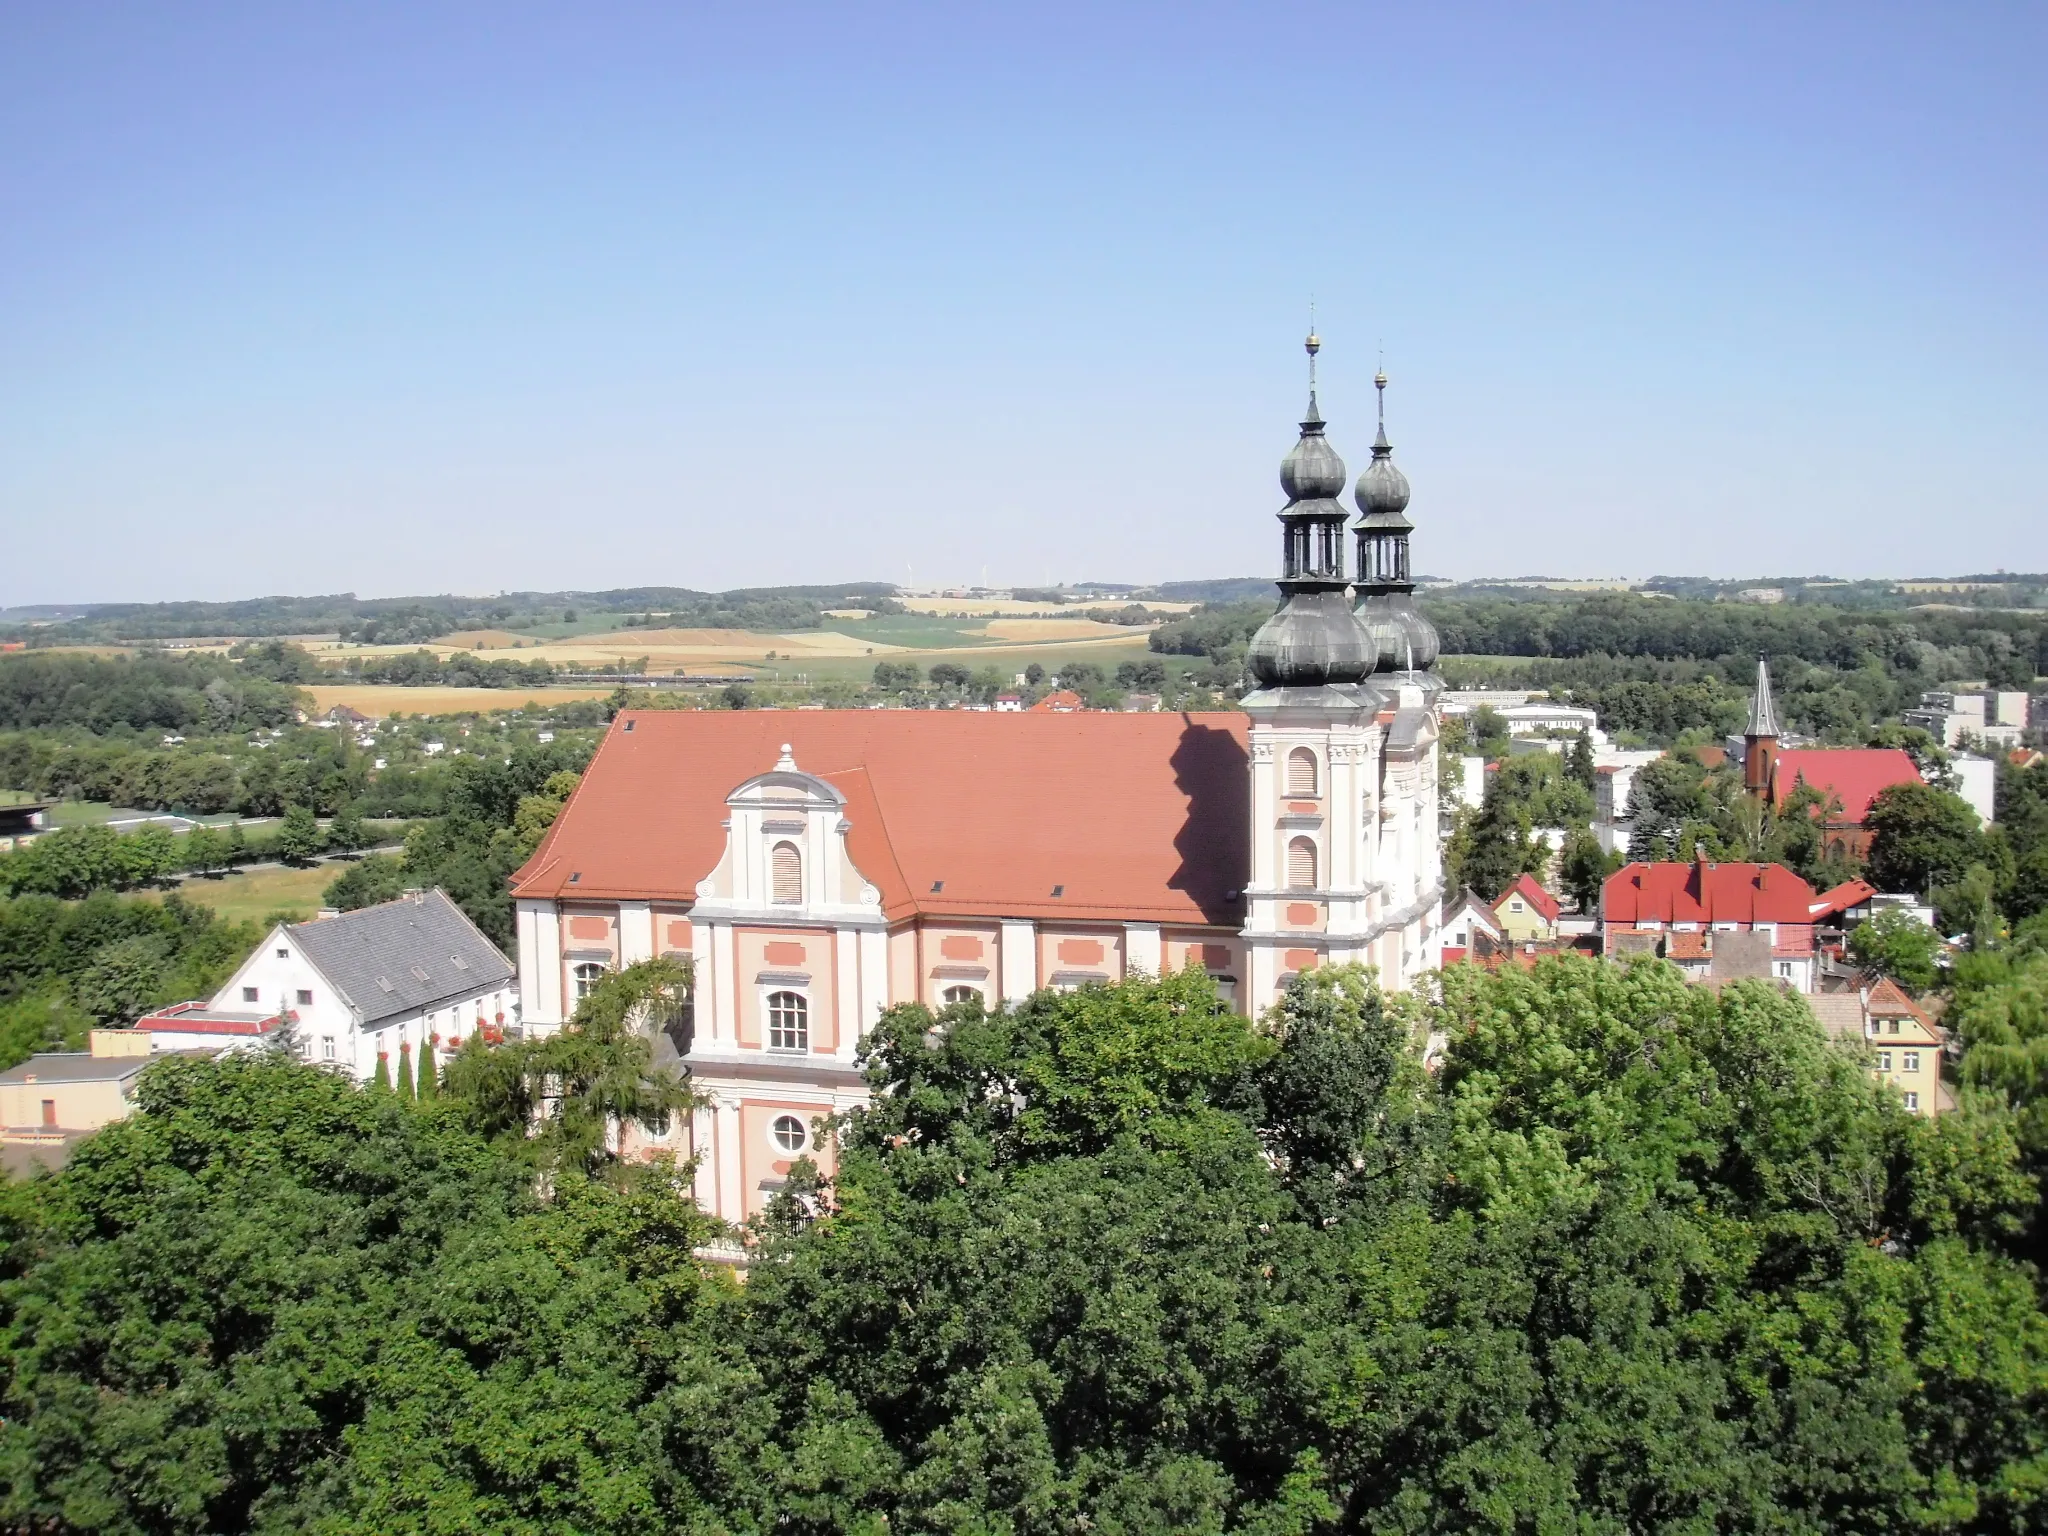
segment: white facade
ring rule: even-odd
[[[434,1005],[375,1020],[366,1027],[358,1009],[296,944],[287,925],[279,924],[210,1001],[209,1013],[285,1015],[297,1038],[302,1059],[370,1081],[382,1052],[392,1072],[403,1058],[416,1063],[423,1048],[451,1051],[480,1028],[517,1024],[519,991],[508,982],[436,1001]],[[160,1032],[158,1049],[174,1049],[168,1033]]]

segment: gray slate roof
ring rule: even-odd
[[[62,1052],[35,1055],[0,1075],[0,1082],[12,1086],[97,1081],[118,1081],[138,1074],[152,1062],[150,1056],[95,1057],[85,1052]]]
[[[421,894],[285,928],[291,940],[353,1007],[364,1026],[510,983],[515,968],[440,889],[433,889]]]

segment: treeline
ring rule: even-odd
[[[73,899],[104,891],[121,891],[152,885],[182,874],[211,874],[270,860],[304,864],[327,852],[350,852],[372,845],[377,835],[352,808],[323,826],[308,808],[294,806],[276,824],[247,827],[235,822],[219,828],[203,824],[181,833],[153,824],[123,834],[105,826],[67,828],[41,835],[32,842],[0,854],[0,895],[36,894]]]
[[[887,612],[901,611],[889,583],[854,583],[845,585],[784,587],[709,593],[674,587],[639,587],[598,592],[510,593],[489,599],[444,595],[365,600],[351,594],[299,597],[271,597],[223,603],[96,604],[58,623],[0,625],[0,636],[42,646],[121,640],[330,634],[365,644],[419,644],[458,630],[488,627],[524,629],[575,622],[588,613],[663,613],[667,622],[694,627],[769,628],[817,627],[825,608],[858,607]]]
[[[262,937],[256,924],[223,922],[208,909],[173,894],[160,901],[99,895],[73,903],[38,895],[0,898],[0,1069],[12,1066],[39,1050],[84,1049],[86,1030],[95,1025],[127,1024],[149,1009],[215,992]]]
[[[1937,1120],[1908,1115],[1854,1047],[1831,1047],[1801,999],[1753,981],[1712,992],[1656,960],[1623,967],[1570,958],[1492,974],[1454,966],[1437,1001],[1384,1000],[1352,969],[1299,978],[1267,1028],[1223,1010],[1197,973],[1038,996],[1003,1010],[891,1008],[867,1040],[868,1107],[811,1129],[838,1152],[829,1180],[805,1157],[744,1235],[702,1217],[676,1164],[620,1165],[612,1117],[655,1131],[688,1109],[689,1083],[655,1067],[634,1017],[672,1018],[682,979],[657,961],[605,981],[558,1036],[455,1056],[435,1098],[414,1103],[272,1055],[156,1064],[141,1083],[141,1114],[101,1132],[56,1177],[10,1192],[0,1272],[0,1521],[20,1530],[249,1531],[912,1532],[1965,1531],[1997,1536],[2040,1529],[2048,1435],[2036,1080],[2014,1067],[2019,1114],[1994,1090]],[[1992,1071],[1995,1030],[2038,1043],[2039,1017],[1980,1025],[1964,1073]],[[740,1236],[753,1250],[745,1285],[696,1253]],[[1427,1037],[1445,1042],[1433,1073],[1417,1061]]]
[[[129,657],[26,653],[0,657],[0,731],[73,727],[103,735],[124,729],[186,733],[244,731],[294,722],[303,702],[297,690],[225,656],[143,653]]]
[[[406,654],[344,657],[339,674],[367,684],[402,686],[451,686],[489,688],[516,688],[548,685],[558,670],[545,660],[488,659],[470,652],[455,652],[444,658],[431,651],[421,650]]]
[[[367,814],[424,814],[413,791],[415,775],[432,775],[427,764],[388,771],[373,791],[371,759],[342,731],[298,728],[257,748],[238,741],[148,747],[23,733],[0,735],[0,787],[54,799],[79,799],[142,809],[208,815],[231,812],[254,817],[276,816],[292,805],[304,805],[326,816],[353,802],[365,805]]]

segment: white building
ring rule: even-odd
[[[151,1032],[158,1050],[249,1045],[272,1038],[280,1027],[289,1026],[302,1058],[369,1081],[381,1055],[394,1075],[402,1063],[417,1064],[422,1050],[452,1051],[473,1033],[517,1028],[520,999],[512,965],[446,895],[436,888],[349,913],[322,916],[302,924],[278,924],[208,1004],[185,1003],[147,1015],[135,1027]]]

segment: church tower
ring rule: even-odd
[[[1441,964],[1440,920],[1442,881],[1436,748],[1440,731],[1435,706],[1443,685],[1432,670],[1441,645],[1433,625],[1414,607],[1410,544],[1413,526],[1406,516],[1411,494],[1408,478],[1394,463],[1385,418],[1386,374],[1377,372],[1378,429],[1370,463],[1357,479],[1354,495],[1361,516],[1357,525],[1358,619],[1374,639],[1378,660],[1370,683],[1385,695],[1377,812],[1366,829],[1381,887],[1376,899],[1374,957],[1388,986],[1404,985]]]
[[[1247,1001],[1255,1014],[1273,1000],[1292,974],[1318,965],[1370,960],[1377,885],[1366,821],[1378,800],[1381,694],[1365,684],[1379,660],[1373,639],[1351,611],[1344,568],[1346,467],[1326,438],[1316,396],[1315,363],[1320,338],[1308,335],[1310,398],[1298,441],[1282,462],[1280,480],[1288,499],[1278,515],[1283,535],[1281,608],[1254,636],[1246,662],[1257,687],[1241,703],[1250,716],[1251,856],[1244,934],[1249,962]]]
[[[1772,693],[1767,663],[1760,656],[1756,684],[1744,739],[1744,781],[1746,791],[1754,798],[1768,800],[1771,795],[1781,733]]]

